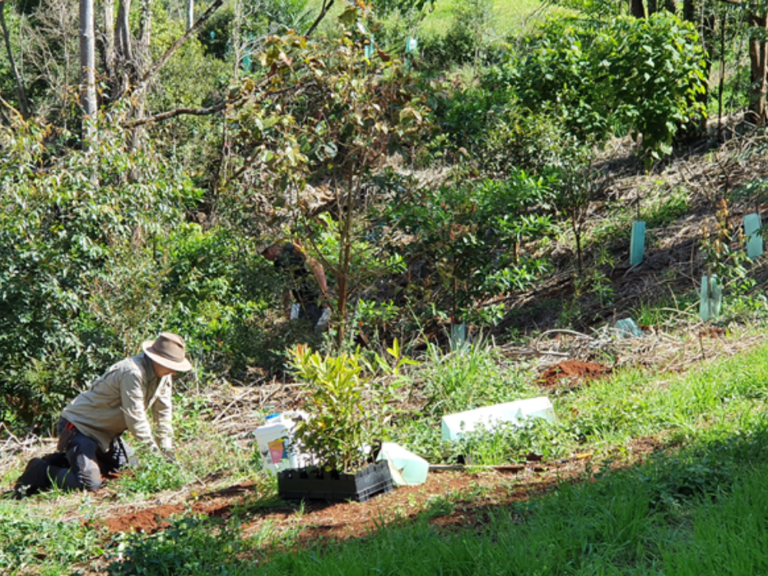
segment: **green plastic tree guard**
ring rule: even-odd
[[[634,221],[632,227],[632,231],[630,249],[630,265],[634,266],[639,264],[643,261],[645,240],[646,222]]]
[[[365,57],[369,60],[373,58],[374,51],[375,47],[374,35],[371,33],[368,44],[366,44],[365,49]]]
[[[744,232],[747,239],[747,255],[752,260],[763,254],[763,238],[762,238],[760,217],[758,213],[753,213],[744,216],[743,222],[744,226]]]
[[[641,337],[645,334],[632,318],[617,320],[615,327],[619,335],[624,338],[637,337]]]
[[[720,315],[722,304],[722,288],[716,275],[709,277],[705,275],[702,279],[700,308],[699,315],[703,321],[707,321]]]
[[[413,38],[407,39],[405,53],[406,51],[405,60],[406,69],[410,69],[412,65],[413,55],[417,52],[418,44],[417,39]]]
[[[450,341],[451,349],[453,350],[466,344],[470,341],[467,331],[467,327],[465,323],[460,323],[458,324],[451,324],[450,335]]]

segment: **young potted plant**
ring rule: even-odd
[[[371,368],[362,361],[360,353],[325,356],[299,345],[291,351],[292,365],[298,377],[308,385],[309,391],[302,408],[310,417],[297,423],[293,435],[293,441],[299,450],[310,457],[318,465],[305,468],[284,470],[278,474],[278,493],[282,498],[291,499],[302,498],[341,501],[350,499],[363,502],[378,494],[392,491],[392,478],[386,461],[374,463],[374,451],[386,438],[386,431],[394,412],[392,401],[396,399],[395,390],[401,385],[402,379],[371,379]],[[379,366],[384,364],[382,358],[377,358]]]

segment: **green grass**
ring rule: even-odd
[[[647,464],[626,470],[597,472],[594,483],[562,484],[556,492],[524,503],[492,509],[480,525],[467,529],[440,531],[429,523],[430,511],[413,524],[383,526],[375,535],[344,543],[319,542],[308,549],[287,552],[263,548],[254,540],[239,541],[236,523],[214,531],[197,523],[177,522],[175,531],[149,538],[134,538],[125,549],[129,562],[120,566],[119,574],[171,573],[183,575],[196,573],[243,575],[340,575],[395,574],[399,575],[548,574],[663,574],[667,576],[695,574],[762,574],[768,565],[768,493],[764,488],[768,451],[768,428],[764,423],[746,435],[733,434],[724,439],[707,439],[676,455],[658,457]]]
[[[342,544],[318,540],[296,552],[297,530],[282,531],[269,524],[245,537],[242,528],[251,511],[265,502],[245,503],[230,522],[188,516],[175,521],[171,529],[155,536],[135,535],[104,538],[104,534],[79,522],[63,523],[62,499],[79,502],[77,513],[83,519],[99,515],[87,495],[50,495],[23,503],[0,501],[0,572],[12,575],[26,573],[64,574],[96,557],[112,564],[110,574],[319,574],[478,574],[758,574],[766,569],[768,544],[768,495],[762,485],[768,469],[768,343],[729,359],[692,367],[686,374],[659,376],[652,371],[626,370],[573,393],[552,398],[559,421],[555,426],[541,423],[524,431],[476,438],[460,450],[474,450],[480,464],[515,459],[526,449],[545,454],[545,461],[576,452],[595,451],[594,469],[587,469],[581,482],[561,484],[556,490],[523,503],[488,508],[479,526],[440,532],[427,520],[451,512],[458,497],[466,504],[466,495],[447,494],[425,509],[417,522],[393,522],[367,537]],[[439,385],[460,386],[462,381],[482,395],[489,393],[482,373],[488,371],[488,381],[505,382],[518,394],[525,374],[484,366],[492,351],[482,345],[466,352],[475,358],[433,358],[436,366],[420,368]],[[670,447],[644,464],[616,470],[611,466],[627,460],[634,439],[651,437]],[[415,417],[408,432],[430,434],[440,451],[438,414]],[[132,493],[141,497],[153,481],[162,484],[164,476],[150,473]],[[408,434],[400,432],[399,439],[408,444]],[[478,492],[477,505],[486,500]]]
[[[527,17],[542,4],[539,0],[493,0],[493,27],[496,33],[502,36],[520,28]],[[420,32],[429,33],[443,33],[453,24],[454,6],[462,0],[437,0],[433,10],[429,12],[420,26]]]
[[[493,0],[493,27],[497,35],[502,36],[519,29],[526,18],[535,10],[541,6],[541,0]],[[462,0],[436,0],[433,11],[427,10],[426,16],[419,26],[417,34],[428,34],[443,33],[452,25],[454,14],[454,6]],[[343,3],[336,3],[327,16],[326,21],[341,14]],[[307,5],[318,11],[322,3],[320,0],[309,0]]]

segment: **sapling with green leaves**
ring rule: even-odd
[[[400,372],[403,366],[413,362],[401,356],[399,345],[395,343],[387,352],[392,361],[376,356],[373,363],[366,362],[359,350],[352,353],[343,352],[336,356],[311,351],[301,344],[290,351],[292,366],[298,379],[307,383],[309,389],[303,408],[309,414],[309,418],[297,424],[294,437],[301,450],[313,456],[320,467],[345,473],[353,473],[366,466],[371,458],[371,451],[388,438],[390,424],[397,411],[398,391],[406,381]],[[389,377],[373,377],[378,373]]]
[[[321,249],[314,252],[328,274],[335,278],[335,319],[339,343],[345,338],[345,320],[355,285],[352,270],[357,257],[359,223],[365,204],[365,187],[385,157],[399,150],[407,157],[411,146],[429,134],[426,92],[417,89],[418,78],[393,56],[365,59],[364,52],[371,35],[363,23],[368,11],[362,4],[349,6],[339,17],[340,33],[335,37],[314,41],[292,32],[268,38],[259,60],[268,76],[268,90],[250,80],[245,81],[241,90],[241,105],[230,113],[229,120],[240,131],[234,149],[237,166],[230,178],[230,187],[236,188],[258,179],[276,229],[294,231],[300,221],[316,219],[319,213],[327,211],[334,217],[316,226],[324,226],[336,236],[337,257],[327,257]],[[303,243],[311,249],[317,238],[311,234]]]

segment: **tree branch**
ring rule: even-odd
[[[229,104],[236,102],[236,100],[226,100],[206,108],[197,108],[183,107],[149,116],[144,117],[123,123],[124,128],[131,128],[147,124],[170,119],[178,116],[185,115],[203,116],[217,113],[225,108]]]
[[[182,107],[150,116],[148,116],[122,123],[122,126],[129,128],[166,120],[183,115],[190,115],[201,116],[214,114],[223,110],[228,106],[234,106],[239,104],[248,98],[251,94],[246,94],[233,98],[224,100],[212,106],[205,108],[200,108]],[[301,89],[303,92],[315,85],[314,81],[301,86],[291,86],[283,89],[260,93],[258,97],[274,96]],[[265,78],[257,88],[262,88],[268,78]]]
[[[316,19],[308,30],[304,36],[308,38],[315,30],[324,18],[330,9],[333,5],[335,0],[323,0],[323,2],[320,13]]]
[[[149,82],[156,73],[164,66],[167,61],[179,47],[185,43],[189,38],[199,30],[202,26],[223,3],[225,0],[215,0],[201,17],[175,42],[164,53],[142,77],[133,93],[134,95],[141,94],[147,87]]]
[[[23,82],[15,62],[10,42],[9,32],[6,25],[4,10],[7,2],[3,0],[0,0],[0,25],[4,37],[7,53],[16,82],[16,87],[17,97],[21,114],[24,119],[30,118],[30,108]]]

